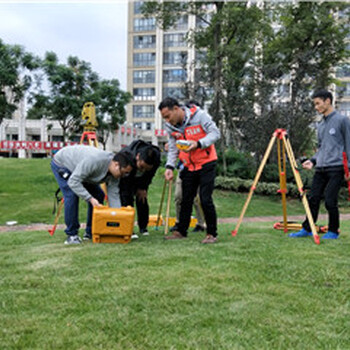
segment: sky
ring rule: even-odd
[[[118,79],[122,89],[126,90],[127,70],[127,0],[112,0],[108,1],[100,0],[91,1],[87,0],[46,0],[36,1],[30,0],[10,1],[0,0],[0,39],[6,44],[17,44],[23,46],[25,50],[43,58],[46,51],[52,51],[56,53],[61,63],[66,63],[68,56],[76,56],[80,59],[90,63],[92,70],[98,73],[101,79]]]

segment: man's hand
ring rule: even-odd
[[[165,174],[165,179],[168,181],[172,180],[174,176],[173,171],[172,169],[166,169]]]
[[[192,151],[197,149],[198,148],[198,144],[197,141],[192,140],[188,140],[189,144],[190,143],[192,144],[186,149],[182,150],[183,152],[188,153]]]
[[[306,161],[302,163],[302,167],[305,169],[310,170],[313,168],[313,164],[310,160],[306,160]]]
[[[137,199],[143,203],[145,203],[145,201],[147,198],[147,191],[143,189],[137,189],[136,194]]]
[[[89,199],[90,204],[94,207],[97,207],[102,206],[96,198],[92,197]]]
[[[347,176],[345,173],[344,177],[345,181],[348,181],[346,182],[350,181],[350,172]]]

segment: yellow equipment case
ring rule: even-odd
[[[92,221],[92,237],[93,243],[128,243],[130,242],[133,231],[135,215],[135,209],[132,207],[112,208],[104,206],[99,207],[94,207]]]

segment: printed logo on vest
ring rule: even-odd
[[[174,132],[170,134],[176,139],[183,139],[183,135],[181,133],[177,132]]]
[[[189,137],[189,135],[193,135],[200,134],[202,132],[202,128],[198,126],[193,126],[195,127],[190,127],[186,129],[186,133]]]

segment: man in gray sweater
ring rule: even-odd
[[[85,200],[88,204],[86,231],[84,235],[84,239],[91,239],[92,210],[94,206],[101,206],[104,200],[105,194],[98,184],[106,183],[109,206],[115,208],[121,207],[119,191],[119,179],[129,174],[135,166],[132,154],[128,152],[114,154],[94,147],[82,145],[64,147],[56,153],[51,163],[51,167],[56,179],[63,194],[64,200],[66,230],[67,238],[64,244],[77,244],[82,243],[78,233],[80,227],[79,218],[79,197]]]
[[[343,157],[344,151],[350,161],[350,122],[349,118],[336,112],[332,106],[333,96],[328,90],[319,90],[312,96],[315,108],[317,112],[323,115],[323,118],[319,125],[317,130],[318,138],[318,149],[316,153],[310,160],[306,160],[302,165],[305,169],[311,169],[315,166],[315,172],[310,193],[308,197],[310,208],[314,222],[316,223],[319,211],[320,203],[322,196],[324,195],[326,208],[329,216],[328,231],[322,238],[325,239],[337,239],[339,235],[339,223],[338,194],[344,178]],[[303,223],[303,228],[298,232],[289,234],[289,237],[297,238],[311,236],[311,229],[307,218]]]

